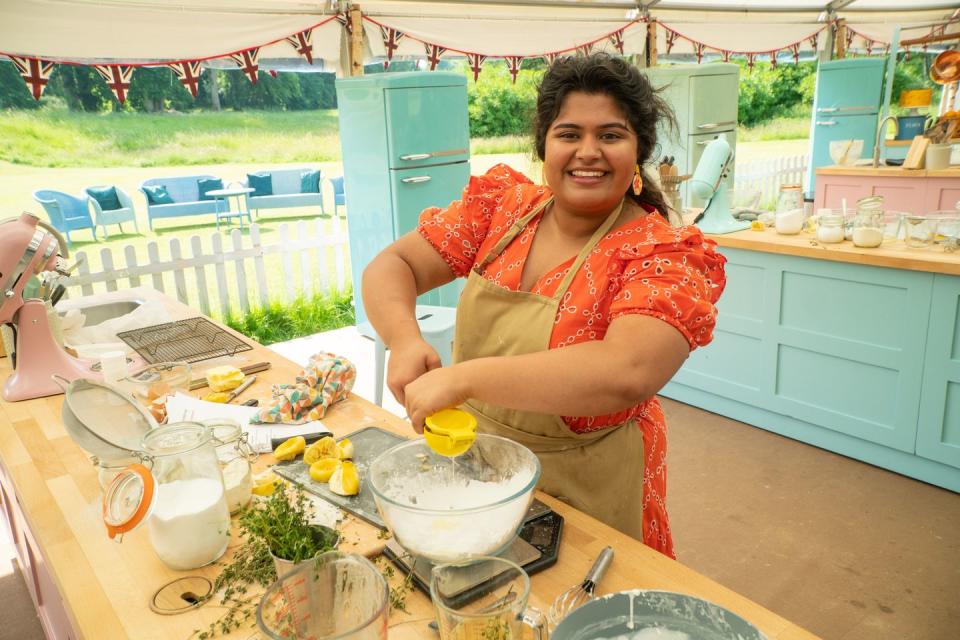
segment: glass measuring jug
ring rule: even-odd
[[[388,586],[378,569],[363,556],[332,551],[318,556],[315,562],[304,563],[272,584],[264,594],[257,608],[257,624],[260,631],[271,640],[294,638],[369,640],[387,640]]]
[[[230,521],[221,472],[208,428],[198,423],[179,422],[152,430],[142,438],[141,449],[145,462],[153,468],[140,464],[131,465],[114,478],[103,499],[103,518],[110,538],[120,540],[124,535],[146,521],[151,544],[158,556],[170,568],[178,570],[196,569],[217,560],[225,551],[230,538]]]
[[[430,583],[431,598],[436,609],[441,640],[520,640],[523,636],[523,626],[529,626],[538,640],[546,637],[546,618],[538,609],[527,606],[530,590],[530,579],[524,570],[514,562],[498,557],[489,556],[474,558],[466,561],[439,565],[433,568]]]

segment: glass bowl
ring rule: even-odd
[[[191,365],[186,362],[164,362],[148,366],[127,377],[120,380],[118,384],[134,396],[136,400],[149,410],[158,423],[166,422],[166,399],[179,391],[189,394],[189,389],[191,382]]]
[[[851,166],[860,158],[864,147],[864,139],[843,139],[829,142],[829,154],[831,159],[836,165],[843,166]]]
[[[915,248],[921,248],[930,246],[935,240],[937,231],[938,219],[923,215],[905,215],[903,218],[904,240],[907,246]]]
[[[541,472],[539,460],[529,449],[508,439],[479,433],[473,446],[461,456],[449,458],[434,453],[423,439],[402,443],[381,454],[369,465],[368,478],[379,513],[397,541],[407,552],[437,562],[450,562],[481,555],[496,555],[513,541],[522,524]]]

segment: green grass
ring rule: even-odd
[[[316,295],[307,300],[301,296],[290,304],[275,302],[266,307],[251,309],[250,313],[242,318],[232,314],[225,319],[225,324],[264,345],[290,340],[299,337],[355,324],[352,296],[348,293],[335,293],[331,295]]]
[[[809,135],[811,114],[811,107],[798,107],[783,115],[784,116],[773,121],[764,123],[751,128],[739,127],[737,137],[738,145],[744,142],[756,142],[807,139]]]

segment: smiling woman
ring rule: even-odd
[[[621,59],[599,54],[560,59],[546,72],[538,97],[535,146],[544,164],[545,186],[538,186],[503,164],[469,181],[462,198],[445,209],[429,208],[421,214],[419,228],[391,245],[373,260],[364,273],[363,296],[369,319],[391,350],[387,384],[406,409],[416,431],[422,430],[424,419],[440,409],[460,405],[476,417],[479,431],[508,437],[536,452],[543,467],[540,488],[672,557],[673,547],[665,506],[666,428],[656,393],[675,373],[692,349],[710,342],[716,317],[715,303],[724,285],[723,258],[695,227],[670,227],[661,193],[640,171],[656,148],[657,124],[673,120],[669,109],[639,72]],[[453,366],[441,367],[437,354],[421,337],[414,315],[415,297],[456,277],[468,277],[458,308]]]

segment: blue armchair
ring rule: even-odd
[[[337,207],[341,205],[345,206],[345,197],[344,176],[337,176],[329,179],[333,188],[334,200],[334,213],[336,216],[338,211]]]
[[[91,186],[84,189],[85,193],[90,197],[90,202],[93,208],[95,225],[102,226],[105,238],[109,239],[107,224],[117,224],[123,234],[122,222],[133,222],[136,232],[140,234],[135,215],[134,205],[129,195],[119,187],[113,187],[120,207],[113,209],[103,209],[101,204],[95,196],[95,192],[107,188],[99,186]]]
[[[68,246],[71,246],[70,231],[88,228],[92,230],[94,242],[97,240],[96,227],[90,214],[88,202],[89,198],[86,194],[80,197],[53,190],[39,190],[34,192],[34,199],[42,205],[49,217],[52,225],[66,236]]]

